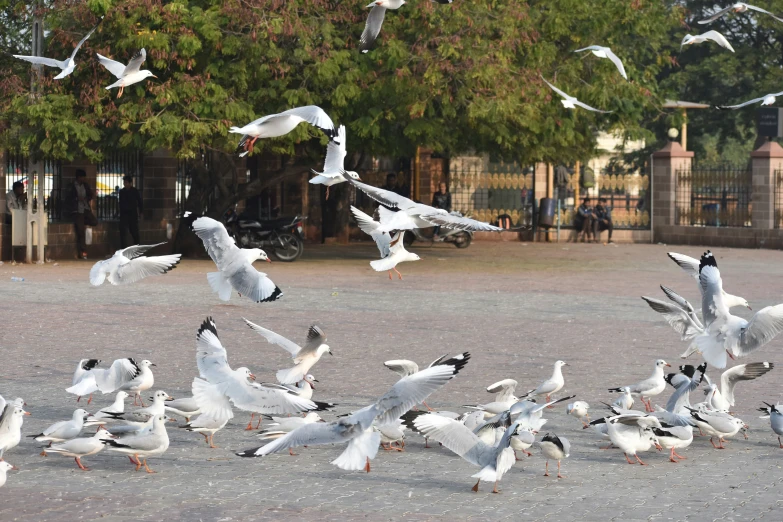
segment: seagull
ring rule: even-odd
[[[743,107],[759,102],[761,102],[761,106],[767,106],[772,105],[776,102],[776,98],[783,95],[783,92],[779,92],[777,93],[769,94],[756,98],[750,100],[737,105],[725,106],[716,106],[717,109],[730,109],[734,110]]]
[[[326,422],[315,412],[309,412],[303,417],[278,417],[266,416],[268,419],[273,421],[268,427],[260,432],[261,440],[274,440],[279,438],[306,424],[321,422]],[[294,454],[289,447],[289,453]]]
[[[312,399],[313,393],[315,389],[315,382],[320,382],[311,374],[306,374],[302,380],[293,385],[287,384],[283,386],[296,393],[299,397],[307,399]]]
[[[682,340],[684,341],[693,339],[704,331],[704,327],[695,312],[691,304],[686,300],[667,287],[661,285],[661,287],[674,304],[649,297],[642,296],[642,299],[655,311],[663,315],[664,318],[676,332],[680,334]]]
[[[132,57],[127,66],[96,53],[100,63],[105,68],[119,80],[105,88],[108,90],[119,86],[118,99],[122,96],[125,87],[140,82],[149,77],[156,78],[158,77],[148,70],[139,70],[146,59],[146,50],[143,48]]]
[[[166,400],[174,400],[169,394],[162,390],[157,390],[152,397],[152,403],[149,407],[140,408],[131,412],[110,414],[117,420],[123,421],[127,424],[134,425],[139,425],[148,422],[151,417],[165,414],[165,410]]]
[[[734,52],[733,48],[723,35],[717,31],[712,30],[696,36],[688,34],[684,37],[681,43],[681,51],[683,46],[688,45],[702,43],[706,41],[711,40],[715,42],[722,47]]]
[[[686,457],[679,455],[675,450],[686,448],[691,445],[693,438],[693,428],[690,426],[672,426],[662,423],[662,428],[653,427],[652,430],[662,448],[670,450],[670,462],[677,463],[676,457],[685,461]]]
[[[573,403],[568,403],[566,413],[575,417],[582,421],[583,426],[587,426],[590,421],[588,412],[589,408],[589,404],[583,401],[576,401]],[[587,418],[587,423],[582,420],[583,418]]]
[[[658,395],[664,391],[666,387],[666,381],[664,377],[664,367],[669,367],[672,365],[661,359],[655,361],[655,368],[651,377],[634,385],[628,387],[633,396],[638,396],[645,405],[646,411],[650,412],[653,411],[650,398]],[[623,391],[622,387],[608,389],[614,393]],[[649,399],[645,403],[645,397]]]
[[[386,222],[384,215],[395,219],[395,230],[411,230],[415,228],[425,228],[439,225],[451,229],[478,231],[502,231],[503,229],[492,225],[464,217],[453,215],[444,209],[439,209],[413,201],[388,190],[371,186],[355,180],[343,172],[344,179],[382,205],[379,209],[382,224]]]
[[[163,415],[159,415],[152,418],[152,428],[150,431],[118,438],[119,439],[108,439],[103,441],[109,451],[113,451],[126,454],[136,466],[136,472],[143,465],[147,473],[156,473],[147,466],[147,458],[155,456],[162,455],[169,448],[169,438],[165,427],[166,417]]]
[[[512,379],[504,379],[487,387],[486,390],[489,393],[495,393],[495,401],[519,400],[514,394],[514,393],[518,384],[516,380]]]
[[[82,378],[85,374],[96,367],[101,361],[97,359],[81,359],[78,364],[72,380],[72,385],[76,385]],[[87,404],[89,405],[92,400],[92,394],[91,392]],[[77,397],[77,402],[81,401],[80,400],[81,396]]]
[[[101,427],[92,437],[84,438],[76,438],[53,445],[46,449],[46,453],[54,453],[63,455],[69,457],[74,457],[76,463],[79,468],[84,471],[89,471],[89,468],[85,467],[81,461],[81,458],[99,453],[105,446],[103,441],[115,438],[116,437]]]
[[[373,424],[373,430],[377,431],[380,435],[380,444],[384,451],[404,451],[405,441],[405,431],[406,427],[402,419],[397,419],[397,420],[387,424],[379,425],[376,423]],[[396,443],[396,447],[392,445]]]
[[[731,314],[723,299],[722,282],[715,257],[709,252],[701,257],[700,272],[700,281],[702,288],[702,314],[706,327],[705,332],[694,339],[693,343],[698,351],[708,363],[720,369],[726,367],[727,355],[733,358],[746,356],[755,350],[767,344],[783,330],[783,304],[766,307],[754,314],[750,321]]]
[[[150,367],[157,366],[147,359],[138,363],[132,358],[115,360],[109,369],[94,368],[85,372],[77,383],[65,390],[69,393],[75,394],[79,398],[99,390],[105,394],[114,392],[118,390],[126,390],[134,393],[134,406],[140,401],[142,406],[145,406],[141,397],[141,392],[150,389],[154,383],[154,377]]]
[[[540,430],[547,421],[543,418],[543,411],[548,408],[551,409],[555,404],[567,401],[577,397],[574,395],[544,403],[540,405],[528,400],[521,401],[511,406],[510,413],[516,417],[516,422],[523,428],[536,432]]]
[[[635,403],[630,387],[620,387],[620,393],[623,393],[618,398],[613,401],[612,406],[624,409],[629,410],[633,407],[634,401]]]
[[[34,64],[60,68],[61,72],[52,79],[59,80],[64,78],[72,73],[76,66],[74,59],[79,50],[84,43],[93,33],[97,28],[97,26],[91,30],[80,40],[70,56],[66,60],[61,61],[49,58],[35,56],[13,55],[14,57]]]
[[[320,184],[326,186],[326,199],[328,200],[330,187],[345,181],[341,173],[344,172],[353,179],[361,181],[359,175],[354,171],[344,171],[344,160],[347,154],[346,143],[346,130],[344,124],[337,129],[337,137],[327,144],[327,152],[322,173],[311,169],[315,177],[310,179],[308,183],[315,184]]]
[[[434,366],[400,379],[388,392],[372,404],[336,421],[325,423],[313,423],[302,426],[288,434],[264,446],[237,453],[241,457],[256,457],[263,456],[297,446],[348,442],[347,448],[332,463],[341,469],[370,471],[370,461],[377,453],[381,438],[380,433],[373,430],[373,423],[384,425],[395,421],[414,406],[420,403],[450,380],[468,363],[464,359],[452,364]]]
[[[71,420],[65,421],[60,421],[53,424],[40,433],[35,435],[27,436],[39,442],[49,442],[49,445],[54,442],[61,442],[76,438],[81,432],[84,426],[84,422],[91,414],[83,409],[77,409],[73,412]],[[41,453],[42,456],[46,456],[46,448]]]
[[[712,410],[698,411],[694,409],[690,409],[691,414],[696,424],[705,434],[710,436],[710,441],[715,449],[726,449],[723,445],[725,438],[735,435],[741,428],[748,429],[748,425],[741,420],[727,413]],[[715,445],[712,437],[718,437],[719,441],[719,445]]]
[[[130,284],[152,275],[162,275],[173,269],[180,261],[181,254],[147,257],[142,255],[148,250],[166,243],[164,242],[153,245],[138,245],[119,250],[109,259],[97,262],[90,271],[90,283],[94,286],[100,286],[107,279],[113,285]]]
[[[577,106],[581,107],[588,110],[595,112],[604,113],[611,113],[615,111],[610,111],[600,110],[592,107],[580,101],[575,97],[569,95],[557,88],[553,85],[547,81],[541,76],[542,79],[549,87],[563,98],[561,101],[562,105],[566,108],[573,109]]]
[[[228,421],[228,419],[220,421],[208,415],[200,414],[197,418],[183,426],[182,427],[188,431],[195,432],[202,434],[210,448],[218,448],[214,444],[214,434],[225,426]]]
[[[546,458],[545,471],[544,476],[549,476],[548,467],[548,459],[557,460],[558,468],[557,478],[567,478],[561,475],[561,460],[570,456],[570,442],[564,437],[560,437],[547,433],[539,443],[542,452]]]
[[[554,365],[554,370],[552,376],[540,384],[536,389],[528,391],[525,395],[525,397],[546,395],[546,402],[550,402],[550,396],[563,388],[565,383],[561,368],[569,364],[561,360],[557,360]]]
[[[116,420],[115,415],[124,413],[125,407],[124,401],[130,395],[124,391],[120,391],[116,394],[114,402],[111,405],[100,410],[87,419],[84,425],[85,428],[98,425],[103,425],[114,422]]]
[[[277,300],[283,295],[281,290],[263,273],[256,270],[251,264],[257,260],[271,262],[264,251],[256,248],[250,249],[242,249],[238,248],[223,224],[211,218],[205,217],[200,217],[193,222],[192,227],[194,231],[203,242],[207,253],[216,265],[219,271],[208,273],[207,278],[212,289],[222,301],[230,300],[232,288],[237,291],[240,295],[244,295],[256,302],[269,302]]]
[[[328,353],[333,356],[331,349],[326,343],[326,337],[322,329],[315,325],[311,326],[308,331],[307,340],[303,347],[272,331],[264,328],[243,318],[246,324],[254,331],[263,337],[271,344],[275,344],[286,350],[293,358],[295,366],[288,369],[279,370],[276,375],[277,380],[282,384],[295,384],[303,379],[308,375],[308,371],[318,362],[323,354]]]
[[[7,472],[13,470],[19,470],[15,466],[7,462],[0,460],[0,487],[4,486],[7,480]]]
[[[759,411],[765,412],[767,415],[760,417],[762,418],[769,417],[772,430],[778,436],[779,446],[783,450],[783,442],[781,442],[781,436],[783,436],[783,407],[780,405],[774,405],[764,402],[767,407],[759,408]]]
[[[576,50],[575,52],[591,51],[596,57],[608,59],[615,65],[623,78],[627,80],[627,75],[621,60],[612,52],[610,48],[596,45],[593,45],[588,47]]]
[[[2,461],[5,451],[12,449],[18,445],[21,439],[21,430],[25,415],[32,415],[23,409],[24,402],[20,399],[17,399],[9,403],[2,401],[0,413],[0,461]]]
[[[712,22],[732,11],[736,13],[740,13],[752,10],[766,14],[778,21],[783,22],[783,19],[778,17],[766,10],[749,4],[738,2],[714,14],[710,17],[704,20],[698,21],[699,24],[707,24]]]
[[[684,255],[672,252],[666,254],[689,275],[697,281],[701,296],[703,293],[702,288],[699,282],[699,274],[700,260]],[[741,297],[729,294],[724,291],[722,293],[724,302],[728,308],[733,308],[737,306],[742,306],[746,308],[751,309],[746,299]],[[670,292],[684,301],[685,300],[675,294],[665,287],[661,286],[662,290],[674,301],[676,299],[670,295]],[[689,303],[685,302],[687,307],[691,307],[689,311],[693,310]],[[707,253],[712,254],[708,249]]]
[[[371,267],[377,272],[388,271],[389,279],[392,280],[392,270],[397,274],[399,279],[402,280],[402,274],[398,271],[396,267],[399,263],[413,261],[417,261],[421,259],[418,255],[407,251],[404,245],[404,237],[405,231],[403,230],[396,233],[389,243],[389,251],[388,255],[379,260],[374,260],[370,262]]]
[[[639,465],[646,465],[636,453],[640,451],[647,451],[654,445],[658,450],[662,448],[652,430],[655,427],[662,427],[660,422],[655,416],[632,414],[621,414],[606,419],[608,434],[612,444],[622,450],[629,464],[636,464],[629,459],[629,455],[634,456]]]
[[[311,105],[293,108],[277,114],[268,115],[251,122],[242,127],[232,126],[228,132],[243,135],[237,147],[245,150],[238,156],[243,157],[253,151],[253,145],[259,139],[281,137],[293,131],[300,123],[305,122],[320,129],[331,138],[334,136],[334,124],[326,112],[318,106]]]
[[[419,367],[414,361],[401,359],[402,360],[390,360],[383,363],[385,367],[402,377],[406,377],[414,374],[419,371]],[[449,354],[445,354],[432,361],[428,366],[428,368],[440,365],[456,365],[461,363],[465,363],[470,359],[471,355],[468,351],[453,357],[447,358]],[[422,404],[430,411],[433,411],[423,400]]]
[[[388,9],[396,10],[406,4],[406,0],[375,0],[365,7],[371,8],[366,23],[360,39],[360,48],[361,53],[367,53],[372,47],[380,32],[384,19],[387,8]]]
[[[352,205],[350,209],[360,229],[367,234],[375,241],[381,256],[384,257],[388,256],[390,252],[391,237],[390,232],[397,229],[394,223],[386,224],[376,221],[372,217]],[[391,212],[383,207],[379,207],[379,211],[382,209]]]
[[[529,429],[520,426],[516,434],[511,438],[510,447],[514,450],[516,459],[516,452],[521,451],[529,457],[533,455],[528,450],[535,442],[535,434]]]
[[[190,423],[190,418],[195,415],[199,414],[200,410],[194,397],[185,397],[187,398],[173,399],[166,399],[164,403],[164,410],[185,418],[186,423]]]
[[[774,368],[774,364],[769,362],[754,363],[738,365],[731,368],[722,373],[720,381],[720,390],[716,387],[711,398],[712,407],[717,410],[728,411],[735,405],[734,392],[735,387],[740,381],[753,380],[766,374]],[[708,384],[712,384],[708,377],[705,375]]]
[[[256,379],[247,367],[242,367],[234,370],[228,365],[227,354],[218,337],[216,326],[212,318],[207,318],[200,327],[197,334],[197,348],[196,359],[201,378],[195,378],[192,385],[193,396],[203,414],[208,416],[219,422],[233,418],[232,404],[240,409],[254,413],[269,414],[293,414],[319,408],[314,402],[301,398],[295,393],[285,389],[266,387],[249,381]],[[250,422],[247,429],[252,429]]]

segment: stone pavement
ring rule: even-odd
[[[514,377],[525,391],[549,376],[555,359],[567,360],[565,391],[590,403],[596,417],[603,402],[614,398],[605,389],[646,379],[656,358],[663,357],[676,367],[684,347],[669,327],[638,298],[642,295],[660,296],[658,284],[665,283],[697,303],[697,284],[664,256],[668,247],[656,245],[554,245],[484,242],[463,251],[445,245],[412,247],[424,260],[400,267],[406,279],[390,281],[367,266],[375,253],[372,245],[319,247],[309,245],[301,261],[261,266],[286,293],[278,303],[257,304],[235,297],[225,306],[211,293],[204,274],[215,268],[205,260],[188,260],[170,274],[128,287],[90,287],[86,278],[91,262],[62,262],[57,266],[0,266],[0,395],[24,398],[33,416],[26,419],[23,434],[34,434],[56,420],[69,418],[77,403],[62,390],[69,386],[77,360],[94,356],[106,362],[126,355],[155,361],[156,386],[175,396],[187,395],[195,373],[195,332],[205,316],[213,316],[233,367],[248,365],[261,380],[274,380],[274,371],[291,362],[284,350],[265,343],[242,323],[243,316],[298,341],[312,322],[323,326],[336,357],[324,357],[312,371],[320,382],[315,398],[340,403],[337,414],[365,405],[386,391],[397,378],[381,364],[391,358],[410,358],[424,365],[441,354],[469,350],[474,357],[462,373],[427,401],[431,406],[454,411],[492,399],[483,388],[501,378]],[[684,453],[689,459],[675,465],[657,451],[640,455],[649,466],[629,466],[618,450],[600,451],[601,442],[560,407],[547,411],[547,430],[571,439],[571,457],[563,463],[566,479],[543,478],[544,459],[536,449],[503,478],[498,496],[483,482],[479,494],[471,492],[474,468],[440,446],[426,450],[417,434],[409,435],[405,452],[379,452],[370,472],[344,472],[329,464],[343,449],[336,446],[298,448],[296,458],[283,453],[261,459],[241,459],[232,452],[258,446],[257,437],[243,429],[248,417],[242,412],[214,438],[220,449],[209,450],[201,436],[170,427],[171,447],[165,455],[149,462],[157,474],[136,473],[125,457],[105,452],[84,460],[93,471],[81,472],[70,458],[42,456],[29,438],[5,457],[20,468],[0,491],[0,520],[301,520],[708,520],[780,520],[783,451],[756,407],[781,398],[783,374],[780,337],[743,362],[770,360],[781,366],[761,379],[739,385],[737,412],[751,426],[750,440],[734,439],[720,452],[700,437]],[[727,250],[716,251],[727,290],[747,297],[755,310],[781,301],[783,255],[779,251]],[[92,407],[106,406],[112,397],[97,395]],[[701,250],[685,247],[682,251],[697,257]],[[25,277],[24,283],[10,283],[11,276]]]

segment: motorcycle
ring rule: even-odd
[[[405,242],[406,246],[411,244],[416,240],[429,242],[430,244],[437,242],[452,243],[458,248],[467,248],[471,243],[473,239],[473,232],[464,230],[452,229],[441,227],[438,239],[434,239],[434,227],[433,230],[433,235],[425,235],[423,231],[426,229],[411,229],[412,235],[406,234]],[[454,211],[450,215],[464,217],[460,212]]]
[[[303,224],[307,217],[298,215],[292,218],[278,218],[266,220],[246,219],[239,215],[235,208],[227,211],[225,218],[226,228],[240,248],[259,248],[272,253],[279,260],[285,262],[293,262],[301,256],[304,249]]]

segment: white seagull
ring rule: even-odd
[[[712,30],[696,36],[688,34],[684,37],[681,43],[681,51],[683,46],[701,43],[710,40],[715,42],[720,46],[734,52],[733,48],[723,35],[717,31]]]
[[[742,420],[727,413],[710,410],[706,410],[698,411],[691,408],[690,412],[696,424],[705,434],[710,436],[710,441],[715,449],[726,449],[723,445],[725,441],[724,438],[732,436],[739,432],[740,429],[748,429],[748,426]],[[715,445],[712,437],[718,437],[719,441],[719,445]]]
[[[295,384],[301,381],[307,376],[309,371],[320,359],[323,354],[328,353],[333,356],[330,347],[326,343],[326,336],[319,326],[313,325],[308,329],[307,340],[303,347],[272,331],[264,328],[243,318],[246,324],[270,343],[280,346],[291,355],[295,364],[292,368],[277,371],[276,377],[281,384]]]
[[[768,15],[778,21],[783,22],[783,19],[778,17],[766,10],[746,3],[737,2],[730,6],[721,10],[705,20],[698,21],[699,24],[707,24],[712,22],[732,11],[736,13],[741,13],[750,10],[760,12]]]
[[[636,464],[629,459],[629,455],[634,456],[639,465],[646,465],[636,453],[640,451],[647,451],[654,446],[659,449],[663,449],[652,430],[661,427],[660,421],[654,416],[633,413],[613,416],[606,419],[607,432],[612,443],[623,452],[629,464]]]
[[[378,248],[381,256],[385,257],[389,255],[391,239],[390,232],[398,229],[391,223],[382,223],[373,219],[372,217],[352,205],[350,209],[356,220],[358,226],[362,231],[371,236]],[[383,209],[387,212],[392,212],[380,206],[378,210]],[[395,214],[400,214],[400,212],[396,212]]]
[[[569,95],[559,89],[547,81],[541,76],[542,80],[554,91],[563,98],[561,101],[562,105],[566,108],[573,109],[577,106],[581,107],[588,110],[595,112],[604,113],[611,113],[615,111],[607,111],[594,108],[580,101],[575,97]]]
[[[118,99],[122,96],[125,87],[140,82],[149,77],[157,78],[153,73],[148,70],[142,70],[140,69],[146,58],[146,50],[143,48],[136,53],[128,63],[127,66],[119,62],[110,59],[96,53],[101,64],[112,74],[119,80],[105,88],[108,90],[119,86]]]
[[[734,390],[737,384],[742,381],[753,380],[766,374],[774,368],[774,364],[769,362],[754,363],[738,365],[731,368],[722,373],[720,381],[720,390],[716,387],[713,393],[710,401],[714,409],[728,412],[735,404]],[[708,384],[712,384],[709,378],[705,375]]]
[[[324,131],[330,138],[334,136],[334,124],[326,112],[318,106],[311,105],[294,108],[277,114],[268,115],[255,120],[242,127],[231,127],[228,132],[243,135],[237,147],[245,150],[238,156],[243,157],[253,151],[253,144],[259,139],[280,137],[291,132],[303,121]]]
[[[421,259],[418,255],[407,251],[404,246],[404,237],[405,231],[403,230],[396,233],[389,243],[389,254],[379,260],[374,260],[370,262],[371,267],[377,272],[388,271],[389,279],[392,280],[392,270],[397,274],[399,279],[402,279],[402,274],[397,270],[396,266],[400,263],[404,262],[417,261]]]
[[[86,34],[78,43],[71,54],[66,60],[62,61],[44,57],[20,55],[13,55],[14,57],[34,64],[60,68],[61,72],[52,79],[58,80],[64,78],[72,73],[76,66],[74,59],[79,50],[84,43],[93,33],[97,28],[96,26]]]
[[[620,387],[620,393],[622,394],[613,401],[612,406],[628,410],[632,408],[635,401],[631,392],[630,387]]]
[[[173,269],[180,261],[181,254],[147,257],[142,255],[148,250],[166,243],[164,242],[153,245],[138,245],[119,250],[109,259],[97,262],[90,271],[90,283],[94,286],[99,286],[107,279],[113,285],[130,284],[152,275],[162,275]]]
[[[400,359],[402,360],[390,360],[383,363],[385,367],[402,377],[406,377],[414,374],[419,371],[419,367],[414,361]],[[464,352],[453,357],[447,358],[449,354],[444,354],[433,361],[426,367],[430,368],[439,365],[454,365],[467,362],[471,356],[469,352]],[[433,411],[423,400],[422,404],[430,411]]]
[[[83,428],[85,420],[91,415],[83,409],[77,409],[73,412],[71,420],[65,421],[60,421],[53,424],[38,434],[28,436],[40,442],[49,442],[50,444],[54,442],[61,442],[75,438],[80,434]],[[41,452],[41,456],[46,456],[46,450]]]
[[[590,421],[588,412],[589,408],[589,404],[583,401],[576,401],[567,405],[566,413],[575,417],[582,421],[583,426],[588,426]],[[587,423],[582,419],[587,418]]]
[[[277,300],[283,295],[281,290],[269,279],[265,273],[257,271],[253,266],[253,262],[259,260],[271,262],[264,251],[256,248],[250,249],[242,249],[236,246],[235,242],[228,233],[222,223],[211,218],[201,217],[193,221],[192,228],[202,241],[208,254],[220,271],[208,273],[207,278],[213,292],[217,293],[219,298],[224,301],[230,300],[232,288],[237,291],[240,295],[244,295],[256,302],[269,302]]]
[[[88,418],[84,425],[85,428],[97,425],[103,425],[114,422],[116,419],[116,415],[124,413],[125,407],[125,399],[130,395],[124,391],[118,391],[113,402],[110,406],[103,408]]]
[[[663,368],[672,366],[664,360],[660,359],[655,361],[655,368],[651,377],[634,385],[627,386],[633,396],[638,396],[645,405],[646,411],[650,412],[654,411],[651,402],[650,398],[658,395],[664,391],[666,387],[666,382]],[[609,391],[616,392],[623,392],[623,387],[609,389]]]
[[[372,404],[336,421],[325,423],[315,423],[307,424],[264,446],[237,453],[241,457],[259,457],[297,446],[348,442],[347,448],[332,463],[341,469],[370,471],[370,461],[378,452],[381,436],[379,432],[373,429],[373,422],[382,425],[393,423],[413,407],[423,401],[455,376],[468,361],[463,360],[451,365],[440,365],[431,367],[401,379],[384,395]]]
[[[159,415],[152,418],[152,429],[149,431],[123,437],[116,439],[108,439],[103,441],[109,451],[119,452],[127,455],[136,466],[136,472],[143,465],[147,473],[156,473],[148,467],[147,460],[149,457],[161,455],[169,448],[169,438],[165,427],[166,417],[163,415]]]
[[[783,95],[783,91],[777,93],[769,94],[756,98],[750,100],[737,105],[725,106],[716,106],[716,108],[721,109],[730,109],[735,110],[761,101],[761,106],[767,106],[772,105],[776,102],[776,98]]]
[[[702,288],[699,282],[699,273],[700,261],[692,257],[672,252],[666,254],[689,275],[695,279],[698,285],[701,296],[703,293]],[[751,309],[746,299],[728,293],[723,291],[723,295],[724,303],[730,308],[741,306]],[[661,285],[661,288],[668,297],[682,306],[689,308],[689,312],[694,311],[689,303],[669,289]],[[683,305],[677,298],[680,299],[686,303]],[[708,249],[707,253],[712,254]],[[695,316],[695,314],[690,315]]]
[[[7,462],[0,460],[0,487],[4,486],[7,480],[7,472],[13,470],[19,470],[15,466]]]
[[[612,52],[610,48],[596,45],[592,45],[585,48],[579,49],[573,52],[591,51],[593,55],[600,58],[609,59],[617,68],[623,78],[627,80],[627,75],[621,60]]]
[[[385,17],[385,13],[387,9],[396,10],[406,4],[406,0],[376,0],[365,6],[371,9],[366,22],[365,27],[361,35],[359,48],[362,53],[367,53],[372,47],[379,34]]]
[[[328,200],[330,187],[345,181],[342,174],[344,172],[353,179],[361,181],[359,175],[354,171],[344,171],[344,160],[347,154],[346,141],[346,128],[342,124],[337,131],[337,136],[327,144],[327,151],[324,164],[323,173],[310,169],[316,175],[308,181],[312,184],[318,184],[326,186],[326,199]]]
[[[783,449],[783,442],[781,442],[781,436],[783,436],[783,408],[780,404],[774,405],[764,402],[766,406],[758,410],[767,413],[760,418],[764,418],[769,417],[772,430],[778,436],[779,448]]]
[[[550,402],[550,396],[563,388],[565,383],[561,368],[569,364],[561,360],[555,362],[552,376],[543,382],[535,389],[529,391],[524,395],[526,397],[546,395],[546,402]]]
[[[303,417],[267,417],[274,422],[267,425],[268,427],[259,433],[261,440],[275,440],[287,434],[304,425],[319,422],[326,422],[315,412],[310,412]],[[291,448],[289,448],[289,455],[295,456]]]
[[[65,390],[69,393],[75,394],[79,398],[99,390],[104,394],[112,393],[118,390],[123,390],[135,393],[134,406],[140,401],[142,406],[145,406],[141,397],[141,392],[150,389],[154,383],[154,376],[150,368],[156,365],[147,359],[137,363],[133,358],[115,360],[109,369],[93,368],[84,372],[77,383]]]
[[[21,439],[21,430],[25,415],[32,415],[23,409],[24,403],[21,398],[7,404],[0,396],[0,428],[0,461],[2,461],[5,452],[17,446]]]
[[[192,385],[193,395],[202,413],[220,422],[233,418],[232,404],[240,409],[254,413],[269,414],[294,414],[315,409],[319,407],[312,401],[301,398],[294,392],[280,388],[268,388],[249,381],[256,378],[246,366],[233,370],[228,364],[226,351],[219,340],[215,323],[208,317],[200,327],[197,334],[197,348],[196,359],[201,378],[195,378]],[[252,429],[252,425],[248,424],[248,429]]]
[[[549,476],[548,467],[548,460],[550,459],[557,460],[558,468],[557,478],[567,478],[561,475],[561,460],[570,456],[570,442],[564,437],[560,437],[547,433],[542,439],[539,444],[543,454],[546,457],[545,472],[544,476]]]
[[[97,432],[92,437],[84,438],[76,438],[53,445],[45,450],[48,453],[60,454],[69,457],[74,457],[76,463],[79,468],[84,471],[89,471],[89,468],[85,467],[81,461],[81,458],[99,453],[105,446],[104,441],[110,439],[117,438],[103,428],[99,428]]]
[[[97,359],[83,359],[78,362],[77,368],[72,379],[72,386],[78,384],[85,375],[88,372],[96,367],[101,361]],[[90,395],[87,404],[89,405],[92,400],[92,394],[90,391]],[[77,396],[77,402],[81,401],[80,400],[81,396]]]
[[[218,448],[214,444],[214,434],[225,426],[228,420],[217,420],[213,417],[207,415],[201,414],[197,418],[183,426],[182,427],[188,431],[200,433],[205,439],[210,448]]]

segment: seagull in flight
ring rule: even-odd
[[[386,9],[397,10],[408,2],[404,0],[375,0],[366,6],[371,9],[367,19],[366,24],[360,39],[360,48],[361,53],[367,53],[373,46],[380,32],[385,17]],[[440,4],[450,4],[454,0],[431,0]]]
[[[344,160],[347,154],[346,141],[346,128],[342,124],[338,129],[336,138],[328,143],[323,172],[320,172],[310,169],[316,176],[308,181],[312,184],[320,184],[326,186],[326,198],[328,201],[329,195],[329,188],[334,185],[345,182],[341,174],[344,170]],[[351,171],[345,171],[347,175],[356,180],[361,181],[358,173]]]
[[[279,137],[287,134],[294,130],[300,123],[305,122],[320,129],[333,139],[335,130],[334,123],[325,111],[317,106],[312,105],[294,108],[277,114],[268,115],[253,121],[242,127],[231,127],[228,132],[243,135],[237,147],[245,150],[238,156],[243,157],[253,151],[253,145],[258,139]]]
[[[608,59],[615,65],[623,78],[627,80],[627,75],[621,60],[612,52],[610,48],[596,45],[592,45],[585,48],[579,49],[573,52],[591,51],[596,57]]]
[[[146,59],[146,52],[144,48],[136,53],[128,63],[127,66],[96,53],[101,64],[112,74],[119,80],[105,88],[108,89],[119,87],[118,100],[122,95],[125,87],[140,82],[149,77],[158,78],[150,70],[141,70],[142,65]]]
[[[59,68],[62,71],[53,79],[58,80],[64,78],[72,73],[76,66],[74,59],[79,50],[84,43],[93,33],[97,28],[97,26],[91,30],[80,40],[70,56],[66,60],[62,61],[44,57],[20,55],[12,55],[16,58],[38,65],[42,65]]]
[[[715,107],[722,110],[729,109],[734,110],[759,102],[763,102],[759,105],[763,106],[767,106],[772,105],[776,102],[776,98],[783,95],[783,92],[777,92],[779,93],[768,94],[745,102],[740,104],[729,106],[717,106]]]
[[[783,18],[779,18],[770,12],[758,7],[744,3],[738,2],[716,13],[710,17],[704,20],[698,21],[699,24],[708,24],[727,14],[731,11],[738,13],[742,13],[750,10],[759,12],[770,16],[779,22],[783,22]]]
[[[683,46],[701,43],[710,40],[715,42],[722,47],[734,52],[733,48],[723,35],[717,31],[712,30],[696,36],[688,34],[684,37],[681,43],[681,51]]]
[[[174,268],[180,261],[181,254],[147,257],[142,254],[155,247],[165,244],[164,242],[153,245],[136,245],[123,249],[117,250],[111,258],[95,263],[90,272],[90,281],[93,286],[99,286],[107,279],[112,285],[131,284],[149,276],[165,274]]]
[[[561,102],[565,108],[573,109],[577,106],[581,107],[588,110],[595,112],[604,113],[611,113],[615,111],[607,111],[594,108],[580,101],[575,97],[569,95],[559,89],[547,81],[541,76],[542,79],[549,87],[563,98]]]

